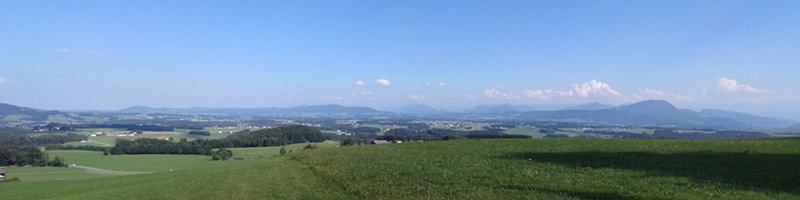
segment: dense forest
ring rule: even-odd
[[[56,144],[61,144],[69,142],[75,142],[88,139],[86,135],[79,135],[70,133],[65,135],[45,135],[33,137],[25,135],[9,134],[0,134],[0,145],[17,146],[26,146],[31,145],[40,146]]]

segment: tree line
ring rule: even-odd
[[[0,166],[53,166],[62,167],[67,166],[64,159],[57,156],[51,161],[47,159],[50,159],[46,152],[42,151],[40,148],[33,146],[18,147],[14,146],[0,146]]]
[[[0,134],[0,145],[15,146],[25,146],[29,145],[40,146],[56,144],[61,144],[69,142],[75,142],[85,140],[87,139],[87,136],[70,133],[65,135],[45,135],[33,137],[27,135],[5,134]]]
[[[215,139],[200,139],[188,141],[184,137],[178,142],[167,141],[150,138],[139,138],[135,140],[131,140],[117,139],[115,147],[106,149],[106,154],[116,155],[125,154],[187,154],[212,155],[212,149],[247,147],[257,147],[284,146],[290,144],[314,142],[322,142],[326,139],[325,134],[316,129],[306,126],[296,125],[268,129],[264,129],[255,131],[231,135],[227,138]]]

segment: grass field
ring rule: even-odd
[[[462,140],[403,144],[323,148],[311,151],[298,152],[276,159],[241,163],[222,167],[131,176],[50,182],[24,182],[6,184],[0,187],[0,194],[11,199],[572,199],[617,199],[628,200],[651,199],[800,199],[800,174],[795,172],[800,166],[800,139],[716,140],[695,141],[674,140],[525,139],[507,140]]]
[[[248,160],[253,159],[270,159],[280,155],[280,147],[259,147],[255,148],[229,148],[233,152],[234,158],[240,158]],[[321,148],[337,147],[340,143],[333,141],[326,141],[322,143],[317,143],[313,144]],[[287,153],[289,150],[296,151],[300,151],[308,144],[294,144],[285,146]]]
[[[120,155],[104,156],[103,152],[93,151],[63,150],[57,151],[47,151],[50,157],[58,156],[65,159],[67,163],[90,167],[116,171],[139,172],[167,172],[171,170],[183,170],[229,166],[235,162],[252,162],[250,161],[210,161],[211,156],[193,155]]]
[[[68,168],[44,167],[29,167],[25,168],[21,167],[7,167],[3,169],[12,177],[17,177],[26,182],[33,181],[42,181],[65,180],[83,179],[113,176],[112,174],[108,174],[92,172],[80,169]]]

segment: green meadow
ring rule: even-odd
[[[95,151],[65,150],[47,151],[50,157],[58,156],[66,160],[67,163],[113,171],[138,172],[167,172],[171,170],[184,170],[221,167],[237,164],[232,162],[253,162],[244,160],[216,161],[210,161],[211,156],[197,155],[155,155],[151,154],[135,155],[118,155],[104,156],[103,152]]]
[[[3,168],[11,177],[17,177],[26,182],[47,181],[59,181],[66,180],[83,179],[104,177],[115,176],[115,174],[101,173],[88,171],[86,170],[71,168],[43,167],[7,167]]]
[[[0,186],[0,194],[13,199],[572,199],[620,199],[624,200],[657,199],[800,199],[800,173],[795,173],[800,167],[800,139],[712,140],[697,141],[681,140],[526,139],[508,140],[464,140],[327,148],[296,152],[276,159],[226,161],[218,167],[188,168],[172,172],[157,170],[151,174],[75,180],[8,183]]]

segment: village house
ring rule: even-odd
[[[0,181],[5,180],[6,173],[1,167],[0,170]]]
[[[168,137],[155,137],[155,139],[160,140],[164,140],[168,141],[171,139]]]

